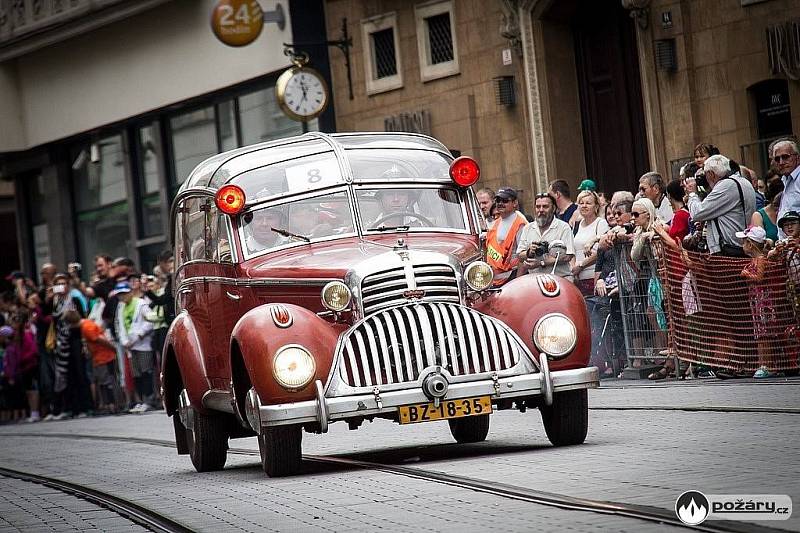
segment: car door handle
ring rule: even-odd
[[[226,291],[226,296],[230,299],[236,301],[240,300],[241,299],[241,295],[229,292],[230,291]]]

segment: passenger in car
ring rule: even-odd
[[[286,238],[273,231],[272,228],[284,229],[286,227],[287,219],[282,208],[276,207],[259,210],[251,213],[245,214],[244,219],[245,242],[248,252],[253,253],[275,247],[286,242]]]

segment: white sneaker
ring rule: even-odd
[[[142,410],[143,404],[139,403],[127,411],[132,414],[137,414],[141,413],[141,408]]]
[[[67,419],[72,417],[72,414],[68,412],[63,412],[58,415],[54,416],[53,420],[54,420],[58,421]]]
[[[141,404],[141,409],[138,414],[142,414],[146,412],[154,410],[153,409],[153,407],[146,403],[142,403],[144,404]]]
[[[52,421],[56,419],[55,415],[51,413],[47,415],[46,415],[43,420],[46,421]]]
[[[24,422],[31,423],[35,423],[41,421],[41,419],[38,415],[34,416],[32,415],[24,420],[26,421]]]

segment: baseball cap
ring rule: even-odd
[[[117,283],[114,288],[114,290],[110,292],[110,296],[114,296],[118,294],[131,292],[131,288],[130,284],[126,281],[122,281]]]
[[[25,274],[23,272],[19,271],[12,271],[5,279],[9,281],[12,281],[16,279],[25,278]]]
[[[587,190],[592,191],[596,191],[597,186],[596,185],[596,184],[593,180],[589,179],[585,179],[578,185],[578,190],[582,191]]]
[[[500,198],[508,200],[517,200],[517,194],[516,190],[510,187],[502,187],[498,189],[495,195],[495,198]]]
[[[800,213],[792,210],[787,212],[778,220],[777,224],[781,229],[786,222],[796,222],[800,221]]]
[[[735,236],[741,239],[745,239],[746,238],[760,244],[765,242],[766,238],[766,233],[764,229],[760,226],[749,226],[745,231],[736,233]]]

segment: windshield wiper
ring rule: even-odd
[[[299,240],[310,243],[310,238],[306,236],[293,233],[281,228],[277,228],[271,227],[271,231],[275,232],[282,236]]]
[[[406,225],[399,225],[397,226],[381,226],[373,228],[370,228],[366,231],[376,231],[380,232],[393,231],[400,231],[405,232],[409,231],[410,226]]]

